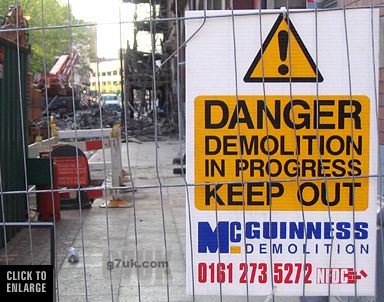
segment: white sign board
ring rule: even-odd
[[[203,12],[195,11],[187,13],[186,17],[195,17],[186,21],[186,38],[192,37],[187,46],[186,58],[187,180],[190,185],[187,207],[187,292],[203,295],[268,295],[272,293],[285,296],[313,295],[353,295],[365,296],[374,295],[376,244],[376,216],[377,182],[373,176],[377,174],[377,103],[375,99],[375,73],[378,80],[378,10],[354,9],[346,11],[348,42],[346,38],[343,11],[319,11],[316,20],[314,12],[291,12],[287,15],[278,10],[261,15],[261,31],[259,15],[250,11],[236,12],[234,23],[234,30],[230,11],[207,11],[209,17],[203,26]],[[372,38],[376,47],[372,51]]]

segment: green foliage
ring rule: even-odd
[[[35,73],[42,73],[44,70],[44,63],[43,58],[45,57],[46,68],[48,72],[53,64],[56,56],[65,53],[76,51],[80,56],[79,65],[76,71],[81,71],[81,77],[87,77],[89,66],[89,60],[96,56],[92,47],[93,33],[89,27],[78,27],[68,28],[68,18],[70,14],[70,24],[83,24],[82,20],[77,20],[71,15],[67,5],[62,5],[56,0],[46,0],[42,1],[32,0],[19,0],[24,16],[30,16],[29,25],[31,29],[29,32],[29,42],[31,46],[31,54],[29,58],[29,64],[28,71]],[[0,0],[0,15],[4,15],[8,12],[8,7],[15,4],[15,0]],[[60,27],[58,28],[46,28],[51,26]],[[38,28],[42,27],[46,27],[44,31]]]

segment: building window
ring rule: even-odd
[[[106,82],[104,80],[102,83],[103,86],[106,86]]]
[[[115,86],[119,83],[117,81],[113,81],[113,85]]]
[[[107,75],[110,76],[111,74],[111,72],[107,72]]]
[[[332,8],[337,7],[337,1],[335,0],[324,0],[323,3],[323,7],[326,8]]]
[[[118,71],[116,69],[114,72],[113,70],[113,75],[117,75],[118,73]]]
[[[102,72],[102,76],[106,76],[106,72]]]

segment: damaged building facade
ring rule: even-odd
[[[131,118],[140,118],[144,116],[149,116],[153,118],[153,111],[157,113],[160,122],[165,120],[171,129],[177,129],[179,119],[180,121],[179,130],[184,134],[185,101],[184,97],[185,85],[185,56],[184,15],[186,10],[201,10],[205,8],[209,10],[215,10],[230,9],[232,2],[227,0],[192,1],[158,0],[151,1],[147,0],[124,0],[125,3],[134,3],[136,12],[134,16],[134,37],[132,46],[128,43],[123,55],[124,65],[124,103]],[[151,38],[152,51],[139,51],[137,35],[141,32],[151,33]],[[233,9],[251,9],[258,8],[259,0],[250,0],[246,1],[233,1]],[[138,20],[137,15],[137,5],[147,5],[148,12],[148,19]],[[156,22],[149,23],[149,17]]]

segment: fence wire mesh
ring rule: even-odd
[[[4,68],[4,74],[13,73],[12,80],[18,82],[13,101],[18,103],[18,129],[7,129],[1,124],[0,145],[10,145],[13,151],[21,155],[22,169],[17,176],[5,161],[4,153],[0,155],[0,182],[2,242],[0,264],[54,264],[55,301],[384,301],[384,293],[381,288],[384,258],[382,215],[378,215],[377,235],[376,297],[361,297],[357,282],[351,297],[342,297],[328,284],[328,296],[307,296],[306,283],[302,282],[301,297],[275,296],[275,283],[270,269],[270,295],[257,297],[251,294],[248,253],[243,253],[246,276],[241,296],[224,295],[224,284],[219,280],[218,295],[204,296],[195,294],[197,278],[193,221],[195,217],[193,196],[195,187],[213,186],[215,201],[221,184],[241,184],[242,224],[246,225],[247,215],[244,190],[249,181],[244,178],[243,168],[235,181],[191,182],[186,178],[186,102],[194,101],[185,97],[186,50],[190,42],[197,39],[211,20],[229,17],[231,26],[226,35],[232,39],[232,93],[236,101],[235,121],[238,143],[242,136],[238,60],[237,21],[245,16],[258,16],[259,45],[265,41],[263,16],[282,12],[286,15],[310,12],[313,17],[315,42],[313,60],[320,70],[318,35],[318,15],[327,11],[342,11],[345,41],[351,128],[351,170],[355,171],[355,147],[352,103],[357,87],[353,87],[349,38],[355,34],[348,30],[348,12],[362,8],[370,10],[371,45],[361,45],[371,50],[374,93],[375,121],[378,131],[377,141],[382,143],[382,107],[383,63],[374,59],[381,56],[381,45],[375,45],[375,10],[380,9],[380,38],[383,34],[381,13],[384,4],[377,1],[336,1],[308,2],[312,8],[308,11],[304,1],[178,1],[112,1],[108,4],[97,1],[86,1],[78,10],[99,11],[101,18],[95,22],[77,20],[74,16],[77,1],[16,1],[8,16],[1,21],[0,38],[12,44],[17,57],[16,64]],[[43,100],[39,120],[31,120],[27,112],[31,111],[35,92],[26,93],[26,80],[21,51],[27,47],[29,36],[29,54],[35,64],[33,71],[40,70],[31,82],[31,90],[39,89],[38,100]],[[291,179],[275,179],[269,174],[265,182],[269,189],[275,181],[296,183],[298,188],[306,180],[324,183],[328,223],[333,224],[333,214],[328,191],[329,182],[341,177],[302,177],[298,171]],[[72,60],[65,71],[52,77],[52,49],[61,51],[53,56],[77,54],[87,76],[80,78]],[[377,212],[382,208],[382,150],[380,144],[378,149],[370,151],[377,154],[378,174],[358,175],[352,174],[341,178],[350,179],[354,191],[357,178],[377,179]],[[54,165],[63,170],[70,166],[77,172],[69,176],[72,183],[58,187]],[[295,106],[291,105],[294,137],[294,152],[292,157],[299,172],[300,154],[297,137]],[[265,121],[268,112],[264,64],[261,58],[263,110]],[[104,48],[114,46],[118,55],[112,62],[98,55]],[[265,122],[267,163],[271,162],[272,148],[268,126]],[[293,104],[296,86],[290,74],[288,84],[289,103]],[[320,135],[318,127],[315,140],[321,169],[325,166],[320,148]],[[52,2],[64,8],[64,19],[52,15]],[[275,261],[272,249],[273,237],[269,236],[268,266],[273,267]],[[200,22],[193,33],[186,36],[185,27],[188,21]],[[12,208],[12,199],[22,196],[26,204],[20,209]],[[334,243],[332,234],[327,267],[333,268]],[[43,170],[42,161],[30,168],[30,158],[45,158],[48,169]],[[37,130],[43,141],[28,142],[32,128]],[[215,202],[214,215],[217,226],[224,212]],[[300,215],[304,226],[310,214],[301,202]],[[66,200],[67,209],[57,210],[57,195]],[[12,177],[23,178],[23,187],[11,187]],[[84,145],[96,140],[100,141],[98,150],[88,150]],[[12,136],[22,136],[26,144],[12,145]],[[185,10],[202,10],[200,17],[186,16]],[[319,71],[316,67],[316,100],[320,95]],[[352,210],[353,234],[355,222],[355,197],[352,193]],[[70,151],[57,152],[63,144],[76,146]],[[83,53],[86,42],[94,48],[94,54]],[[47,181],[37,184],[30,180],[36,174]],[[268,204],[269,223],[274,220],[272,203]],[[50,217],[51,222],[41,223],[42,211]],[[219,265],[225,258],[219,249],[216,253]],[[237,158],[244,167],[243,151],[239,150]],[[82,29],[86,29],[91,39],[82,38]],[[106,94],[121,94],[110,102]],[[288,51],[287,66],[291,70],[291,52]],[[17,211],[24,213],[22,220],[15,219]],[[244,235],[243,250],[247,250],[247,239]],[[307,256],[304,252],[302,266],[307,264]],[[72,158],[72,162],[59,163],[62,159]],[[228,11],[210,14],[212,9]],[[1,102],[8,102],[0,90]],[[26,22],[26,14],[32,12],[30,21]],[[355,256],[353,266],[356,272],[358,264]],[[242,12],[236,8],[248,8],[253,10]],[[278,9],[282,6],[286,7],[277,12],[265,8]],[[288,20],[288,46],[291,27]],[[1,90],[11,89],[0,83]],[[51,94],[56,84],[60,89]],[[306,230],[303,243],[308,243]],[[19,229],[14,235],[9,229]],[[272,188],[267,199],[272,199]],[[192,290],[186,295],[186,286]],[[55,43],[67,43],[58,47]],[[300,189],[298,199],[302,201]],[[110,19],[107,12],[113,12]]]

